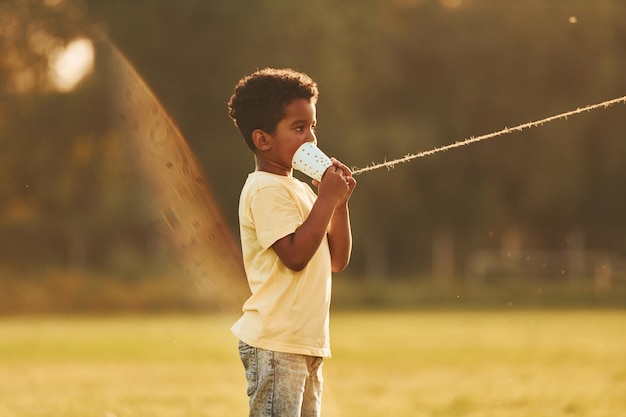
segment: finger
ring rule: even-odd
[[[340,161],[334,158],[330,159],[333,161],[333,165],[341,169],[343,173],[347,176],[352,176],[352,173],[350,169],[344,164]]]

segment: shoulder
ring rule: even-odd
[[[311,187],[299,180],[292,177],[286,177],[264,172],[255,171],[255,172],[249,174],[244,185],[244,192],[251,193],[255,193],[264,189],[282,189],[287,191],[292,190],[297,190]]]
[[[295,178],[276,175],[263,172],[254,172],[249,175],[241,194],[240,203],[245,206],[271,206],[288,204],[303,205],[311,205],[317,197],[309,185]]]

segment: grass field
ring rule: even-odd
[[[518,311],[456,312],[336,312],[332,319],[334,357],[325,362],[324,416],[363,417],[375,416],[490,417],[617,417],[626,414],[626,311]],[[234,316],[195,316],[81,317],[22,317],[0,318],[0,416],[7,417],[189,417],[227,417],[248,415],[243,371],[236,352],[236,340],[228,332]]]

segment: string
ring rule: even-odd
[[[525,123],[510,128],[506,127],[501,130],[487,134],[475,137],[470,137],[462,141],[458,141],[448,145],[421,152],[414,154],[408,154],[401,158],[370,165],[363,168],[352,168],[352,175],[359,175],[363,173],[385,167],[389,170],[395,167],[396,164],[409,162],[415,159],[428,156],[455,148],[515,132],[539,126],[557,120],[566,119],[571,116],[601,108],[607,108],[615,104],[622,103],[626,103],[626,96],[587,106],[538,120]]]

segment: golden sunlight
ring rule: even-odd
[[[441,5],[445,8],[448,9],[456,9],[462,6],[463,6],[463,0],[440,0]]]
[[[67,92],[71,91],[88,75],[92,72],[94,65],[94,58],[95,54],[93,44],[90,39],[82,38],[71,41],[67,46],[56,49],[50,56],[50,69],[49,73],[50,79],[54,88],[61,92]]]

